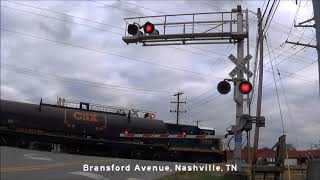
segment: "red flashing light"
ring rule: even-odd
[[[248,81],[244,81],[240,83],[239,86],[239,91],[243,94],[249,94],[251,92],[252,88],[252,84]]]
[[[123,134],[128,135],[129,132],[127,130],[123,132],[125,133]]]
[[[154,30],[154,25],[152,23],[148,22],[146,22],[144,26],[144,31],[149,34],[153,32]]]
[[[186,136],[188,134],[185,132],[180,133],[183,135],[181,136]]]

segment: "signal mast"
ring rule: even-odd
[[[244,99],[243,96],[249,94],[253,88],[249,81],[244,79],[244,74],[246,74],[249,79],[253,74],[246,66],[252,57],[251,55],[244,56],[244,40],[247,39],[247,45],[249,43],[248,39],[249,25],[248,10],[243,10],[239,4],[236,8],[230,11],[203,13],[179,14],[155,16],[150,16],[125,18],[127,30],[122,38],[123,41],[128,44],[135,43],[140,43],[144,46],[182,45],[193,44],[222,44],[237,43],[237,57],[230,55],[229,58],[237,66],[228,74],[233,79],[226,79],[219,83],[218,90],[221,94],[226,94],[230,91],[231,87],[228,81],[232,81],[234,84],[234,100],[236,103],[236,125],[233,126],[233,130],[235,138],[234,163],[238,166],[238,170],[242,171],[241,157],[242,135],[242,131],[251,129],[249,125],[253,122],[259,123],[264,122],[249,115],[243,114],[243,105],[244,101],[248,101],[249,98]]]

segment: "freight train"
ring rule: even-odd
[[[41,148],[45,147],[49,150],[57,150],[66,152],[129,158],[194,162],[222,162],[225,158],[225,154],[222,150],[221,143],[221,136],[216,136],[214,130],[200,128],[196,126],[171,124],[156,119],[150,118],[150,114],[146,114],[143,118],[134,116],[130,113],[119,113],[96,110],[92,109],[89,103],[81,103],[76,107],[70,107],[59,104],[58,105],[42,103],[38,104],[33,104],[3,100],[1,100],[0,123],[0,145],[17,146],[28,148]]]

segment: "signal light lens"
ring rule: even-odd
[[[252,88],[252,84],[248,81],[244,81],[240,83],[239,86],[239,91],[243,94],[249,94],[251,92]]]
[[[153,24],[149,22],[146,22],[144,26],[144,29],[145,33],[151,34],[154,30],[155,29]]]
[[[126,129],[126,131],[124,131],[124,134],[127,135],[129,133]]]
[[[186,132],[182,132],[181,134],[182,136],[186,136],[188,134]]]
[[[134,35],[138,33],[139,29],[139,27],[135,24],[130,24],[129,23],[128,28],[127,30],[130,35]]]
[[[155,118],[155,114],[153,113],[151,113],[150,118],[153,119]]]
[[[218,86],[217,87],[219,93],[221,94],[225,94],[229,93],[230,89],[231,91],[231,87],[230,83],[224,80],[224,81],[219,82]]]

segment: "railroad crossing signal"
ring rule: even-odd
[[[210,44],[233,43],[237,43],[238,53],[239,60],[233,56],[228,57],[237,65],[229,74],[233,79],[227,81],[233,81],[235,88],[234,87],[235,92],[239,91],[238,86],[243,80],[243,73],[246,73],[250,77],[254,74],[247,68],[245,66],[252,57],[249,55],[245,58],[243,57],[244,49],[244,39],[249,39],[248,10],[243,10],[239,4],[236,9],[233,9],[229,12],[197,13],[154,16],[149,16],[129,18],[125,18],[127,28],[131,23],[136,24],[139,30],[136,33],[136,27],[134,27],[136,34],[131,34],[125,30],[125,36],[121,39],[127,44],[140,43],[144,46],[184,45],[189,44]],[[234,156],[234,162],[242,172],[241,163],[241,138],[242,132],[237,132],[235,137],[240,137],[240,141],[235,143]],[[236,102],[236,121],[238,125],[240,121],[240,117],[243,113],[243,94],[240,93],[234,93],[234,99]],[[219,85],[218,90],[221,93],[226,94],[230,91],[229,82],[224,82]],[[148,32],[152,30],[152,26],[147,26],[139,25],[135,22],[143,23],[148,22],[155,22],[154,25],[155,30],[149,34]],[[208,17],[215,16],[214,20],[208,21]],[[178,21],[175,19],[183,19],[182,21]],[[239,77],[235,78],[233,77],[237,74]],[[247,85],[242,88],[247,89]],[[140,31],[143,27],[144,32]],[[207,29],[203,29],[204,26]]]
[[[237,58],[232,54],[228,57],[236,66],[229,74],[229,75],[232,79],[239,71],[242,71],[250,77],[252,77],[253,73],[246,67],[245,66],[249,61],[252,57],[250,54],[245,57],[242,61]]]

